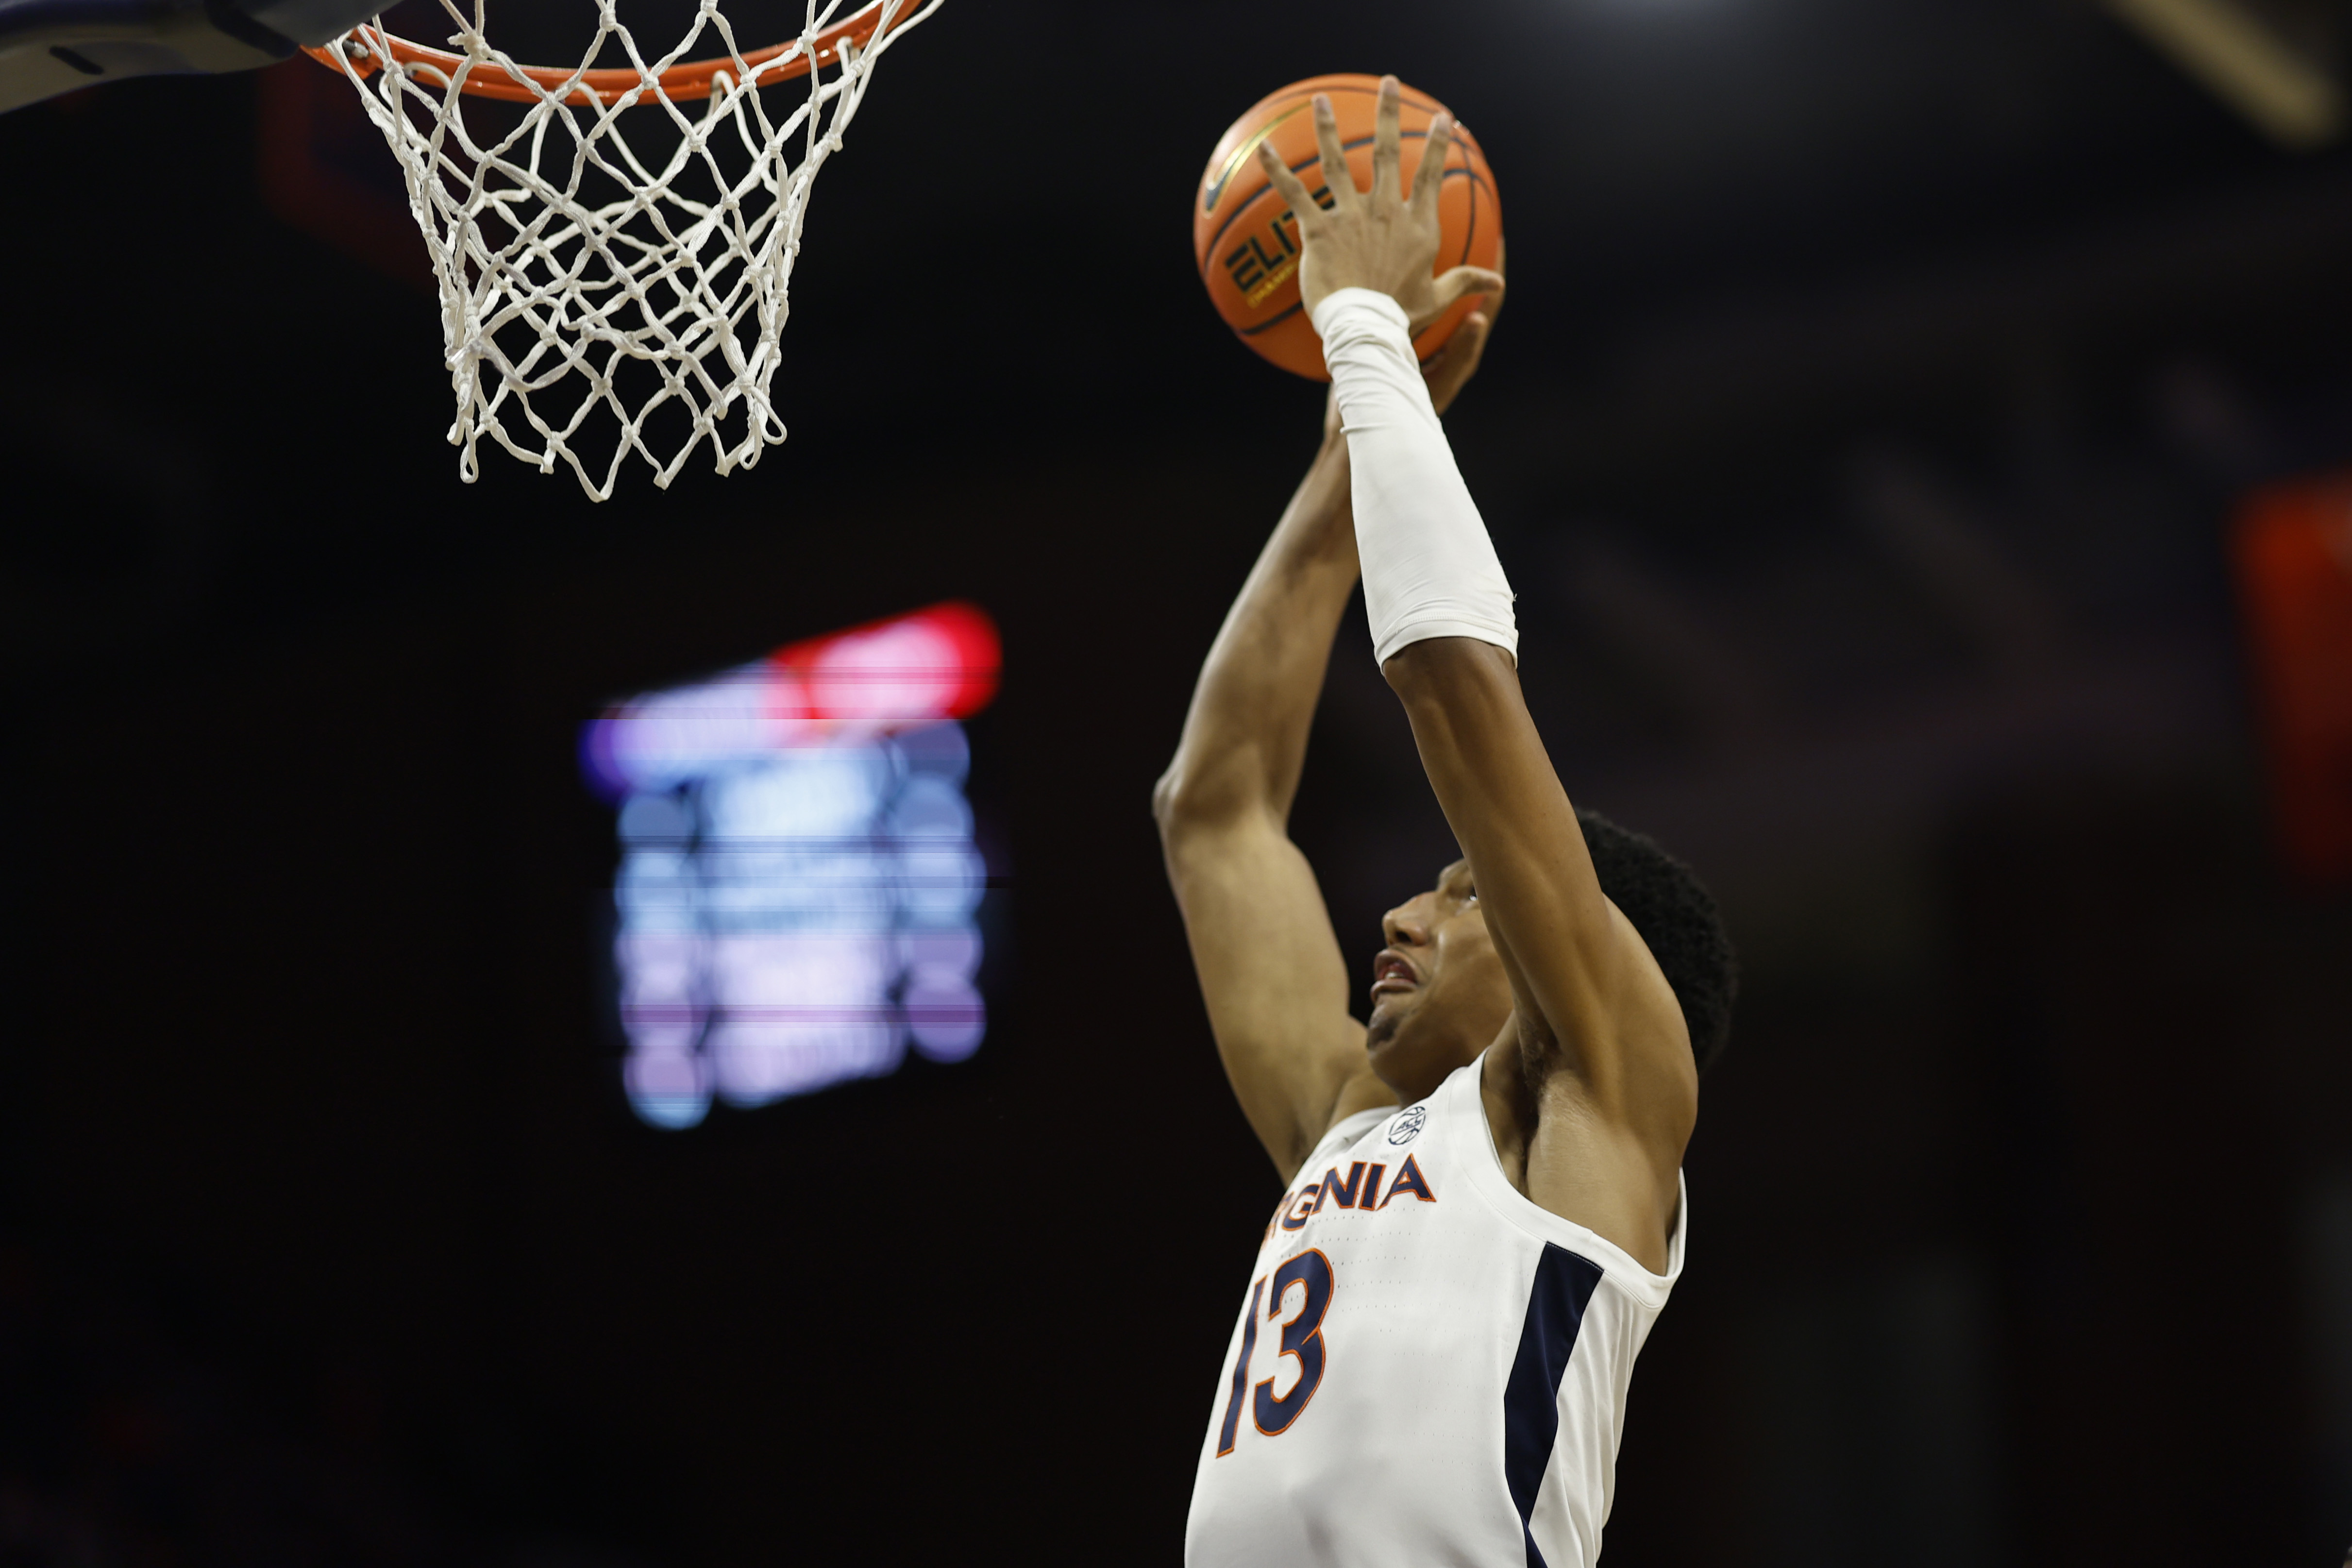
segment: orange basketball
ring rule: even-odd
[[[1312,97],[1322,92],[1331,100],[1339,135],[1359,189],[1370,187],[1378,77],[1343,73],[1294,82],[1262,100],[1236,121],[1221,138],[1204,170],[1192,216],[1196,263],[1217,311],[1245,344],[1276,365],[1310,379],[1328,380],[1319,341],[1302,308],[1297,277],[1299,246],[1297,223],[1257,164],[1257,148],[1268,142],[1318,197],[1324,194],[1312,113]],[[1442,237],[1436,273],[1461,264],[1496,268],[1503,247],[1499,211],[1492,174],[1474,137],[1456,128],[1440,190]],[[1407,86],[1400,94],[1401,180],[1410,191],[1430,123],[1445,106]],[[1425,363],[1480,303],[1474,296],[1459,301],[1414,340]]]

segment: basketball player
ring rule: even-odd
[[[1410,191],[1404,189],[1394,78],[1381,89],[1370,192],[1349,177],[1327,99],[1315,103],[1328,211],[1270,154],[1265,170],[1302,221],[1301,289],[1334,379],[1335,428],[1261,555],[1210,653],[1155,809],[1217,1045],[1243,1110],[1289,1185],[1266,1229],[1217,1383],[1188,1523],[1185,1561],[1196,1568],[1431,1568],[1437,1564],[1591,1564],[1600,1553],[1632,1364],[1683,1267],[1686,1212],[1678,1167],[1696,1117],[1699,1067],[1724,1041],[1733,985],[1731,953],[1705,890],[1653,844],[1571,807],[1521,700],[1511,593],[1435,416],[1476,367],[1489,319],[1472,314],[1424,384],[1410,333],[1468,294],[1499,295],[1501,277],[1465,267],[1432,279],[1439,237],[1435,195],[1452,125],[1437,118]],[[1465,858],[1385,916],[1366,1026],[1349,1016],[1345,965],[1313,874],[1285,830],[1326,661],[1360,563],[1375,648]]]

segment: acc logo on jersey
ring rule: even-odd
[[[1402,1145],[1411,1142],[1419,1135],[1425,1124],[1428,1113],[1425,1105],[1415,1105],[1400,1113],[1391,1122],[1387,1134],[1387,1142],[1392,1145]]]

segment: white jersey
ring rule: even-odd
[[[1688,1201],[1679,1203],[1665,1275],[1652,1274],[1612,1243],[1537,1205],[1509,1184],[1495,1149],[1474,1064],[1455,1071],[1426,1101],[1396,1111],[1367,1111],[1337,1125],[1302,1167],[1267,1228],[1219,1379],[1187,1522],[1186,1568],[1436,1568],[1450,1565],[1591,1568],[1600,1554],[1632,1367],[1682,1268]]]

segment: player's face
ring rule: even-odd
[[[1513,1008],[1509,983],[1488,931],[1466,862],[1457,862],[1442,872],[1435,886],[1383,916],[1386,945],[1375,960],[1367,1044],[1372,1069],[1407,1103],[1426,1097],[1455,1068],[1475,1058],[1500,1034]]]

